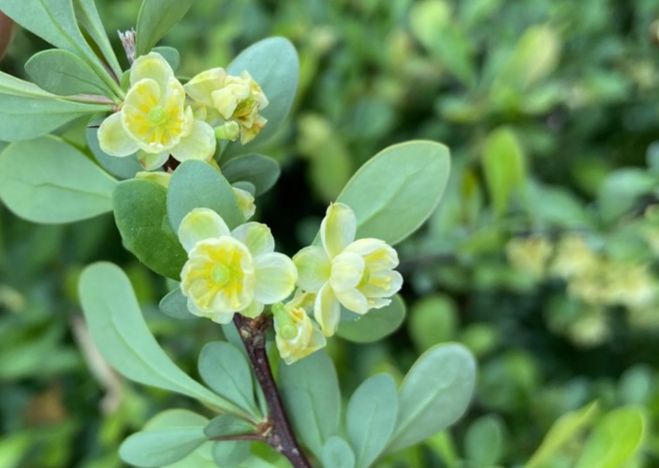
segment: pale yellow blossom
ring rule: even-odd
[[[288,365],[311,354],[326,345],[326,339],[318,327],[308,315],[307,310],[313,308],[314,296],[308,293],[298,293],[294,299],[286,304],[277,304],[272,307],[276,337],[276,344],[282,358]]]
[[[369,238],[355,240],[356,230],[356,216],[350,207],[341,203],[335,203],[330,205],[321,224],[320,235],[322,246],[311,246],[303,249],[293,258],[299,272],[298,285],[305,291],[317,293],[314,308],[314,316],[325,336],[332,336],[338,328],[341,306],[355,313],[362,315],[373,309],[385,307],[391,303],[391,297],[399,291],[402,285],[402,276],[394,269],[399,263],[396,251],[385,242],[379,239]]]
[[[246,70],[239,76],[228,75],[223,68],[214,68],[203,72],[195,76],[185,85],[185,89],[190,98],[207,108],[207,120],[217,125],[216,136],[222,139],[235,140],[239,137],[242,144],[248,143],[258,135],[267,122],[260,112],[268,105],[268,99],[259,85]]]
[[[506,252],[508,260],[514,268],[530,275],[536,279],[542,279],[546,273],[548,263],[553,251],[552,243],[543,236],[537,235],[527,237],[511,239],[506,246]]]
[[[229,323],[236,312],[248,317],[256,317],[263,311],[264,305],[280,302],[290,295],[294,288],[298,273],[291,259],[282,254],[274,252],[274,240],[269,228],[263,224],[251,222],[242,225],[230,231],[221,216],[208,208],[195,208],[183,219],[178,230],[179,240],[189,255],[181,273],[181,291],[188,300],[188,308],[192,314],[209,318],[218,323]]]
[[[162,166],[170,155],[180,161],[191,159],[209,160],[213,155],[217,146],[213,128],[203,120],[195,119],[191,107],[186,104],[186,96],[184,88],[176,78],[170,66],[159,54],[153,52],[135,59],[130,71],[130,87],[120,110],[106,118],[102,123],[98,132],[99,143],[102,150],[111,156],[124,157],[137,153],[138,159],[145,169],[150,170]]]

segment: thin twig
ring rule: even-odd
[[[244,345],[257,379],[265,397],[269,411],[268,417],[269,427],[262,434],[263,440],[287,458],[295,468],[312,468],[298,444],[292,431],[275,382],[269,364],[265,347],[266,341],[266,334],[271,325],[271,319],[265,316],[261,316],[253,320],[244,317],[237,313],[234,317],[234,323]]]

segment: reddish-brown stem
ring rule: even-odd
[[[0,60],[3,57],[7,49],[8,49],[12,33],[13,26],[14,22],[10,19],[0,11]]]
[[[262,390],[268,406],[268,419],[269,425],[262,435],[263,440],[287,458],[295,468],[311,468],[293,433],[284,408],[269,364],[265,347],[267,331],[271,325],[271,319],[264,315],[252,320],[237,314],[234,317],[234,323],[241,338],[257,379]]]

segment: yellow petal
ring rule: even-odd
[[[293,258],[298,271],[298,280],[297,284],[305,291],[316,292],[330,279],[331,264],[323,248],[316,246],[309,246],[299,251]]]
[[[138,149],[138,145],[125,130],[123,125],[121,112],[117,112],[105,118],[98,130],[98,139],[101,150],[109,155],[119,157],[125,157],[134,154]]]
[[[189,134],[181,139],[178,145],[171,149],[171,153],[176,160],[183,161],[191,159],[208,160],[214,155],[216,147],[216,140],[213,128],[206,123],[200,120],[194,120]]]
[[[169,81],[175,77],[174,73],[169,64],[160,54],[151,51],[151,53],[138,57],[131,67],[130,74],[130,82],[131,86],[146,78],[153,80],[158,83],[160,91],[164,91]]]
[[[344,250],[361,255],[364,259],[369,269],[373,271],[390,270],[398,266],[399,262],[398,256],[395,249],[382,240],[371,238],[364,238],[353,242]]]
[[[367,282],[359,287],[360,291],[370,299],[373,298],[387,298],[392,296],[397,293],[401,289],[403,281],[402,275],[396,271],[385,271],[370,274]]]
[[[275,243],[270,228],[265,224],[254,222],[249,222],[239,226],[232,231],[231,235],[245,244],[254,257],[274,251]]]
[[[242,214],[245,219],[250,219],[254,215],[256,210],[255,199],[253,195],[249,192],[245,190],[236,187],[232,187],[238,206]]]
[[[160,171],[152,172],[144,171],[140,171],[135,174],[135,178],[138,179],[147,180],[158,184],[166,188],[168,188],[171,178],[171,174],[164,172]]]
[[[223,68],[213,68],[200,73],[187,82],[184,87],[188,95],[194,100],[206,106],[212,107],[214,105],[212,96],[212,92],[221,88],[224,84],[225,79],[227,75]]]
[[[348,252],[344,252],[335,257],[332,261],[330,280],[330,284],[335,292],[347,290],[355,288],[360,282],[364,274],[365,267],[365,263],[362,257],[354,253]]]
[[[169,153],[165,152],[159,153],[149,153],[141,150],[137,152],[137,157],[138,161],[143,168],[147,171],[155,170],[159,168],[166,162],[169,157]]]
[[[181,222],[178,231],[179,240],[186,251],[190,252],[195,245],[199,242],[206,239],[229,235],[230,231],[226,224],[220,215],[208,208],[195,208],[186,215]]]
[[[329,284],[325,284],[320,290],[316,298],[314,306],[314,316],[321,328],[322,333],[327,337],[331,336],[335,334],[340,320],[340,304],[334,294]]]
[[[264,304],[257,301],[253,301],[248,307],[239,313],[244,316],[252,319],[257,317],[263,312],[264,308]]]
[[[326,215],[321,224],[320,233],[322,242],[326,252],[331,259],[340,253],[354,240],[356,232],[356,218],[352,209],[347,205],[340,203],[332,203],[327,210]]]
[[[291,259],[280,253],[273,252],[259,255],[254,258],[254,263],[256,278],[254,296],[256,300],[265,304],[273,304],[283,300],[293,292],[297,278],[297,271]]]
[[[355,313],[362,315],[369,311],[369,307],[367,299],[358,289],[353,288],[348,290],[340,291],[335,291],[336,297],[343,307]]]

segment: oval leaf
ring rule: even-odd
[[[280,175],[280,169],[279,165],[274,159],[258,154],[249,154],[232,159],[221,166],[222,172],[229,182],[233,184],[239,182],[247,182],[253,185],[255,189],[255,195],[258,196],[268,191],[276,182]]]
[[[436,208],[445,190],[448,180],[450,165],[449,150],[444,145],[429,141],[414,141],[391,146],[374,156],[357,171],[346,185],[336,200],[346,204],[355,211],[358,225],[357,238],[372,237],[379,238],[393,245],[399,242],[418,229]]]
[[[128,179],[132,178],[139,172],[143,170],[135,155],[124,157],[117,157],[109,155],[101,150],[98,138],[98,128],[104,119],[102,118],[93,118],[90,122],[85,131],[87,145],[98,163],[102,167],[111,174],[122,179]]]
[[[136,466],[145,467],[159,467],[171,464],[182,459],[199,447],[206,439],[202,426],[189,426],[138,432],[128,437],[120,446],[119,453],[123,461]]]
[[[172,228],[176,231],[181,221],[192,209],[200,207],[210,208],[220,214],[230,228],[234,228],[245,221],[241,211],[238,206],[231,186],[221,173],[205,162],[196,160],[188,160],[179,165],[172,175],[167,194],[167,211]]]
[[[233,75],[238,75],[247,70],[255,81],[260,85],[269,101],[269,105],[263,110],[262,114],[268,121],[264,128],[255,139],[246,145],[235,143],[230,144],[225,151],[227,155],[247,154],[253,148],[266,141],[279,129],[286,118],[292,106],[296,94],[299,76],[299,59],[294,46],[287,39],[280,37],[273,37],[258,42],[243,51],[232,61],[226,70]]]
[[[138,14],[136,32],[137,32],[136,43],[136,56],[147,54],[156,44],[169,30],[173,26],[182,19],[194,2],[194,0],[143,0]]]
[[[31,221],[42,223],[65,223],[90,218],[112,210],[112,194],[117,182],[94,164],[83,154],[74,147],[55,137],[44,137],[39,139],[14,143],[8,146],[0,155],[0,199],[17,215]]]
[[[458,420],[465,411],[471,399],[475,383],[476,363],[470,352],[460,344],[441,344],[432,348],[419,357],[406,376],[400,388],[399,403],[399,414],[395,431],[388,448],[390,452],[405,448],[422,441],[434,434],[443,430]]]
[[[316,456],[320,458],[325,442],[338,432],[341,410],[341,398],[336,371],[330,358],[324,352],[317,352],[291,365],[282,364],[279,369],[280,385],[283,399],[295,429],[301,440]]]
[[[602,421],[597,425],[584,446],[581,456],[576,464],[576,468],[588,468],[592,467],[605,468],[615,468],[625,466],[637,453],[642,445],[645,423],[644,413],[641,409],[633,407],[623,407],[606,414]]]
[[[348,312],[342,315],[342,317],[337,334],[346,340],[358,343],[369,343],[380,340],[396,331],[405,319],[406,311],[405,303],[398,294],[392,300],[391,304],[381,309],[374,309],[362,316]],[[342,320],[345,316],[350,318],[347,320]]]
[[[255,429],[252,425],[241,419],[239,419],[227,414],[222,414],[212,419],[204,429],[205,434],[209,438],[218,438],[249,434],[253,434]]]
[[[395,383],[389,375],[383,374],[371,377],[360,385],[350,399],[347,409],[347,432],[352,446],[355,450],[357,467],[368,467],[376,460],[385,447],[395,427],[398,411],[398,397]]]
[[[71,52],[61,49],[51,49],[39,52],[32,56],[25,65],[25,70],[32,81],[45,90],[60,95],[91,94],[110,95],[112,91],[94,71],[87,63]]]
[[[166,211],[166,203],[167,191],[164,187],[150,181],[135,179],[122,182],[116,187],[113,197],[115,217],[115,221],[120,232],[125,247],[149,268],[159,274],[178,280],[182,268],[187,256],[170,226]]]
[[[249,364],[241,351],[228,342],[213,342],[205,345],[200,354],[198,363],[199,373],[206,384],[218,394],[254,415],[259,416],[259,411],[254,398],[254,390],[252,376]]]
[[[499,418],[495,416],[489,415],[480,418],[470,425],[465,437],[464,445],[467,459],[475,465],[473,466],[491,467],[496,466],[502,454],[504,438],[503,429],[503,424]]]
[[[322,449],[321,458],[323,466],[335,468],[355,468],[355,456],[349,444],[343,439],[337,436],[332,436],[327,441]]]
[[[179,287],[177,287],[164,296],[159,303],[159,309],[165,314],[173,318],[186,320],[198,318],[199,317],[189,312],[187,305],[187,298],[182,293]]]
[[[130,282],[121,269],[111,263],[101,262],[89,266],[81,274],[79,285],[79,297],[91,336],[99,351],[108,362],[119,372],[127,378],[140,383],[187,395],[209,405],[237,414],[242,414],[235,407],[192,379],[174,364],[158,344],[145,323]],[[203,425],[201,431],[203,435]]]

